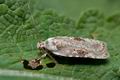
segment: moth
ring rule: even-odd
[[[54,55],[68,57],[72,57],[85,58],[100,59],[106,59],[110,56],[107,49],[107,44],[105,42],[93,39],[79,37],[75,37],[61,36],[56,36],[58,37],[53,37],[49,38],[46,40],[42,42],[38,42],[37,44],[37,48],[51,51]]]

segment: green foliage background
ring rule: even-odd
[[[71,1],[65,0],[50,0],[52,1],[46,0],[0,0],[0,80],[4,80],[2,79],[8,80],[12,79],[13,80],[21,80],[21,79],[25,80],[29,79],[30,80],[36,80],[40,79],[45,80],[96,80],[119,80],[120,78],[120,48],[119,50],[120,44],[120,15],[119,10],[120,6],[119,5],[120,1],[118,0],[101,0],[97,1],[95,0],[91,0],[91,3],[86,0],[82,1],[83,0],[69,0]],[[29,70],[24,69],[20,61],[21,57],[27,59],[32,59],[38,57],[39,50],[36,47],[37,41],[41,41],[53,36],[79,36],[91,38],[92,35],[95,35],[95,38],[104,41],[108,44],[108,49],[111,56],[110,57],[107,63],[103,64],[102,63],[98,65],[88,64],[77,64],[73,65],[65,64],[59,64],[54,68],[45,68],[41,70],[37,71]],[[51,60],[47,58],[46,58],[44,62],[50,62]]]

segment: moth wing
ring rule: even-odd
[[[75,46],[71,46],[67,45],[68,46],[63,46],[57,50],[56,51],[52,51],[53,54],[66,57],[88,57],[90,56],[85,56],[87,53],[88,55],[88,53],[87,49],[79,48],[81,47],[77,48]]]
[[[52,53],[58,55],[68,57],[77,57],[88,58],[101,59],[105,59],[109,57],[109,53],[108,55],[106,44],[104,42],[96,40],[86,38],[82,38],[66,37],[55,37],[53,38],[48,40],[48,41],[50,44],[49,48],[48,46],[49,50],[51,48]],[[55,43],[53,44],[51,46],[51,43]]]

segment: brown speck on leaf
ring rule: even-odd
[[[23,65],[25,69],[38,70],[42,69],[44,67],[40,64],[40,60],[34,59],[29,61],[27,60],[23,60],[22,63],[23,61]]]
[[[27,64],[33,68],[33,69],[39,66],[40,65],[40,61],[36,59],[29,61],[29,64]]]

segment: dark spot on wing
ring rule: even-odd
[[[76,52],[77,52],[79,56],[83,57],[87,54],[88,54],[87,50],[85,49],[77,49]]]
[[[79,37],[74,37],[74,40],[81,41],[85,41]]]

